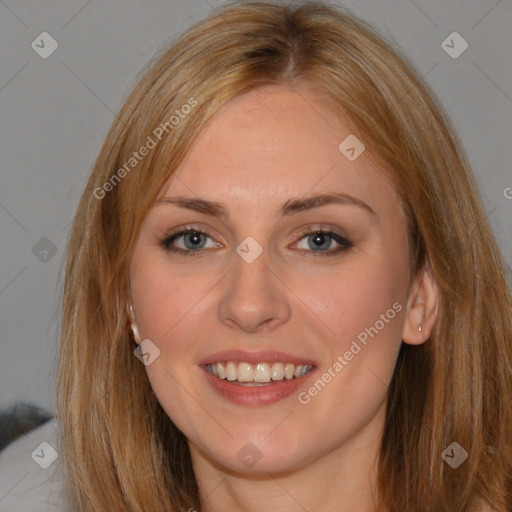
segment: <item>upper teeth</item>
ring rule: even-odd
[[[254,365],[244,362],[237,363],[231,362],[221,362],[207,365],[207,370],[221,379],[227,379],[228,381],[251,382],[270,382],[270,380],[276,381],[301,377],[314,367],[311,365],[295,365],[291,363],[276,362],[271,364],[267,363],[258,363]]]

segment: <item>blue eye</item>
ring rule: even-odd
[[[159,243],[166,251],[185,256],[196,256],[205,255],[208,249],[222,247],[220,243],[215,242],[206,232],[196,228],[189,228],[172,234]],[[299,248],[299,252],[304,253],[310,253],[316,256],[331,256],[341,252],[349,248],[353,245],[348,239],[334,232],[322,230],[306,230],[301,231],[301,237],[299,241],[307,239],[307,248]],[[183,247],[177,247],[175,243],[182,239]],[[205,246],[208,238],[212,241],[209,247]],[[338,244],[338,247],[332,248],[332,242]]]
[[[187,229],[171,235],[161,242],[161,244],[165,250],[179,254],[189,256],[197,256],[205,246],[205,242],[204,238],[210,238],[208,234],[198,229]],[[173,246],[173,243],[183,237],[184,248],[177,247]],[[214,242],[213,246],[218,246],[221,244]]]
[[[300,249],[301,253],[303,251],[312,253],[316,256],[327,256],[339,253],[353,246],[352,243],[344,237],[334,232],[322,230],[303,230],[301,240],[306,239],[307,245],[307,249]],[[332,244],[333,240],[339,247],[332,249]]]

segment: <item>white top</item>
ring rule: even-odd
[[[58,456],[58,437],[57,420],[53,419],[17,439],[6,447],[0,453],[0,512],[66,512],[62,492],[63,487],[62,470]]]

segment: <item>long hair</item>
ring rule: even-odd
[[[411,277],[427,265],[438,287],[440,306],[435,328],[427,342],[418,346],[402,344],[390,386],[378,467],[378,493],[383,507],[392,512],[477,512],[484,505],[501,512],[512,505],[512,304],[505,265],[488,223],[469,166],[455,132],[432,92],[397,50],[364,23],[327,4],[317,2],[283,6],[271,3],[246,3],[230,5],[191,28],[153,62],[124,103],[105,140],[80,201],[69,240],[63,302],[60,356],[56,388],[56,411],[62,432],[61,458],[69,485],[69,501],[81,512],[105,510],[122,512],[201,509],[186,437],[170,421],[150,387],[144,366],[134,355],[128,327],[129,265],[135,241],[143,218],[203,128],[229,99],[262,85],[277,84],[297,91],[303,85],[312,87],[332,105],[333,111],[348,117],[368,151],[399,193],[407,221]],[[468,459],[455,470],[446,463],[441,454],[454,441],[467,451]]]

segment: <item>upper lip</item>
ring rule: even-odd
[[[204,358],[199,361],[199,365],[204,365],[213,364],[221,362],[245,362],[250,364],[263,363],[272,363],[276,362],[291,363],[297,365],[310,365],[317,366],[317,364],[311,359],[299,357],[281,352],[277,351],[256,351],[234,350],[226,350],[215,353]]]

